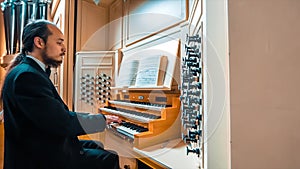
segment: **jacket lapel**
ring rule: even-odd
[[[46,72],[32,59],[28,57],[25,57],[23,61],[23,63],[28,64],[32,67],[39,71],[40,73],[44,75],[48,78],[48,76]]]
[[[32,59],[27,57],[26,56],[23,62],[23,63],[28,64],[32,67],[39,71],[42,74],[48,79],[51,87],[51,89],[53,93],[55,98],[59,100],[62,104],[64,104],[65,109],[69,110],[67,106],[61,98],[52,82],[49,78],[48,74]]]

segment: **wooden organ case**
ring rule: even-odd
[[[104,143],[106,147],[116,150],[119,154],[121,158],[121,166],[128,163],[128,158],[122,163],[122,157],[139,158],[144,158],[139,154],[135,153],[132,149],[141,149],[181,137],[180,120],[180,92],[178,88],[180,77],[180,62],[179,58],[180,54],[179,46],[180,44],[179,40],[172,40],[135,52],[131,49],[122,51],[123,57],[115,83],[116,87],[112,87],[113,99],[106,101],[106,105],[99,107],[99,112],[104,114],[117,115],[124,121],[120,124],[111,124],[108,128],[105,137]],[[130,164],[131,168],[136,168],[135,164]],[[121,144],[122,148],[118,150]]]
[[[113,124],[110,126],[110,130],[132,143],[134,147],[142,148],[156,144],[170,139],[179,138],[180,134],[179,114],[180,110],[179,92],[176,78],[174,75],[177,70],[175,69],[178,58],[178,51],[179,41],[172,41],[144,50],[126,56],[126,52],[122,53],[124,54],[116,84],[115,92],[116,92],[115,100],[107,100],[106,106],[98,109],[104,114],[111,114],[120,116],[123,121],[123,124]],[[164,46],[168,45],[173,52],[165,51]]]
[[[107,106],[100,109],[103,114],[112,114],[120,116],[123,121],[121,124],[111,124],[109,129],[117,135],[132,143],[134,147],[142,148],[156,144],[170,139],[174,139],[180,137],[180,132],[177,118],[178,118],[180,103],[178,98],[178,94],[170,94],[172,93],[141,91],[143,92],[129,92],[119,94],[120,100],[107,101]]]
[[[187,140],[192,143],[195,130],[189,130],[191,124],[186,119],[186,110],[189,110],[187,100],[187,93],[184,87],[186,82],[181,70],[185,70],[183,66],[191,61],[186,60],[187,56],[183,55],[188,48],[186,42],[182,43],[178,40],[168,40],[152,45],[152,41],[141,47],[125,48],[118,52],[107,51],[97,52],[77,52],[77,59],[78,67],[76,70],[76,89],[80,89],[75,93],[76,100],[75,111],[84,112],[99,113],[118,116],[123,120],[121,124],[114,123],[107,126],[107,130],[104,132],[88,135],[89,138],[100,141],[104,144],[105,149],[110,149],[116,151],[120,158],[120,166],[125,169],[172,168],[180,167],[198,168],[199,160],[199,156],[190,152],[199,150],[194,147],[187,147]],[[104,85],[106,93],[98,93],[103,90],[103,79],[106,80]],[[113,65],[117,60],[121,60],[120,64]],[[195,99],[191,99],[191,104],[194,105]],[[84,135],[82,139],[88,139]],[[180,52],[180,47],[184,50]],[[117,58],[122,55],[122,59]]]
[[[202,0],[189,1],[185,0],[178,0],[177,3],[170,2],[175,9],[177,18],[174,25],[159,18],[164,27],[157,32],[152,30],[147,24],[136,26],[141,17],[137,9],[146,8],[149,4],[152,8],[155,3],[151,1],[142,2],[130,0],[114,3],[111,11],[115,17],[123,8],[122,14],[131,14],[119,22],[117,28],[122,31],[113,30],[109,33],[123,42],[114,49],[122,48],[116,51],[106,52],[78,52],[76,58],[75,106],[75,111],[98,113],[117,115],[124,121],[120,124],[110,124],[105,132],[89,135],[90,138],[101,141],[107,149],[115,150],[119,155],[121,168],[140,169],[148,168],[139,166],[139,161],[154,169],[166,168],[188,168],[195,169],[204,168],[204,141],[203,136],[205,136],[203,119],[204,101],[202,89],[203,85],[202,66],[202,45],[203,39],[201,18],[202,18]],[[98,76],[105,74],[110,77],[111,86],[105,88],[106,92],[99,94],[99,83]],[[158,7],[153,13],[157,13]]]

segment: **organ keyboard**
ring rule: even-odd
[[[125,136],[126,136],[133,140],[134,139],[134,135],[137,134],[141,133],[142,132],[148,131],[148,129],[144,127],[137,125],[133,123],[123,121],[121,124],[116,123],[112,124],[111,125],[112,128],[118,132],[124,135]]]
[[[148,123],[153,120],[155,119],[159,119],[160,117],[161,116],[145,113],[143,113],[136,111],[124,109],[110,106],[107,106],[103,108],[100,108],[101,111],[105,111],[110,113],[116,115],[122,116],[128,119],[144,123]]]
[[[169,140],[180,137],[180,118],[179,111],[180,107],[179,94],[177,93],[171,93],[159,91],[145,91],[141,92],[137,92],[121,93],[117,96],[121,99],[113,100],[107,100],[106,105],[103,107],[99,108],[99,111],[104,114],[118,115],[123,121],[121,124],[114,123],[109,126],[109,131],[111,131],[117,135],[132,143],[134,147],[141,148],[149,146],[163,142]]]

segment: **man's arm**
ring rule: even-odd
[[[94,132],[103,131],[106,125],[105,118],[101,115],[78,115],[74,112],[67,110],[61,100],[56,98],[55,97],[51,89],[51,83],[46,79],[37,74],[30,72],[25,72],[20,75],[15,79],[15,83],[14,90],[16,103],[20,109],[20,113],[23,113],[32,123],[40,128],[53,134],[56,134],[66,136],[68,135],[73,136],[81,135],[87,133]]]

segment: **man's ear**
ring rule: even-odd
[[[35,37],[34,40],[34,45],[38,48],[44,48],[45,44],[42,38],[38,37]]]

